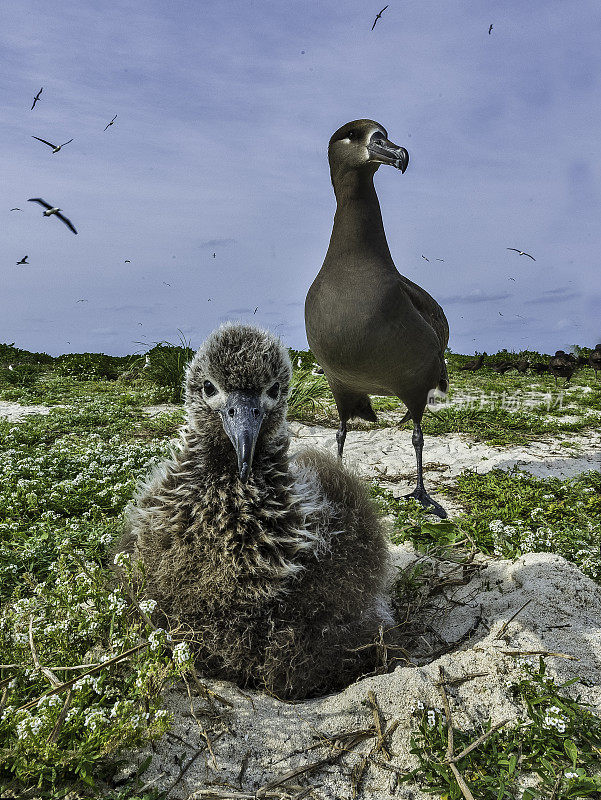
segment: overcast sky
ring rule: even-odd
[[[162,340],[178,341],[178,328],[196,347],[221,320],[242,318],[276,330],[290,347],[305,348],[304,297],[326,253],[335,207],[326,154],[329,135],[347,121],[368,116],[385,126],[391,140],[409,149],[410,163],[406,173],[382,166],[375,177],[390,248],[398,270],[427,289],[444,306],[451,328],[450,346],[456,351],[532,348],[547,352],[601,342],[601,160],[601,7],[598,0],[494,0],[393,0],[371,32],[381,0],[191,0],[114,2],[9,0],[0,11],[2,127],[0,340],[35,351],[130,353]],[[29,197],[41,197],[60,207],[79,231],[76,237],[56,218],[45,218]],[[32,135],[55,143],[75,140],[55,154]],[[537,260],[511,252],[508,247],[525,250]],[[43,85],[40,102],[30,111],[34,96]],[[27,253],[29,265],[15,265]]]

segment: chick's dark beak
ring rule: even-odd
[[[378,134],[374,134],[367,146],[371,161],[387,164],[399,169],[404,173],[407,168],[409,161],[409,155],[407,150],[403,147],[395,144]]]
[[[234,447],[237,456],[240,481],[246,483],[250,474],[256,443],[264,415],[258,395],[242,392],[233,392],[228,396],[224,408],[220,410],[223,426]]]

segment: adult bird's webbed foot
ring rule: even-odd
[[[415,499],[428,511],[430,511],[442,519],[446,519],[448,515],[444,508],[440,504],[430,497],[424,488],[417,487],[412,493],[404,496],[404,499]]]

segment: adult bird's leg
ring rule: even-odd
[[[414,419],[414,425],[412,437],[412,442],[415,450],[417,463],[417,485],[415,490],[404,498],[407,499],[413,498],[419,501],[424,508],[431,509],[433,513],[443,519],[447,517],[447,513],[442,506],[430,497],[426,492],[423,481],[422,453],[423,449],[423,434],[420,423]]]
[[[339,427],[336,434],[336,439],[338,447],[338,457],[342,460],[343,449],[347,433],[347,421],[341,418]]]

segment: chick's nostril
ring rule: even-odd
[[[260,411],[258,408],[254,408],[253,407],[252,412],[255,418],[258,418]]]

